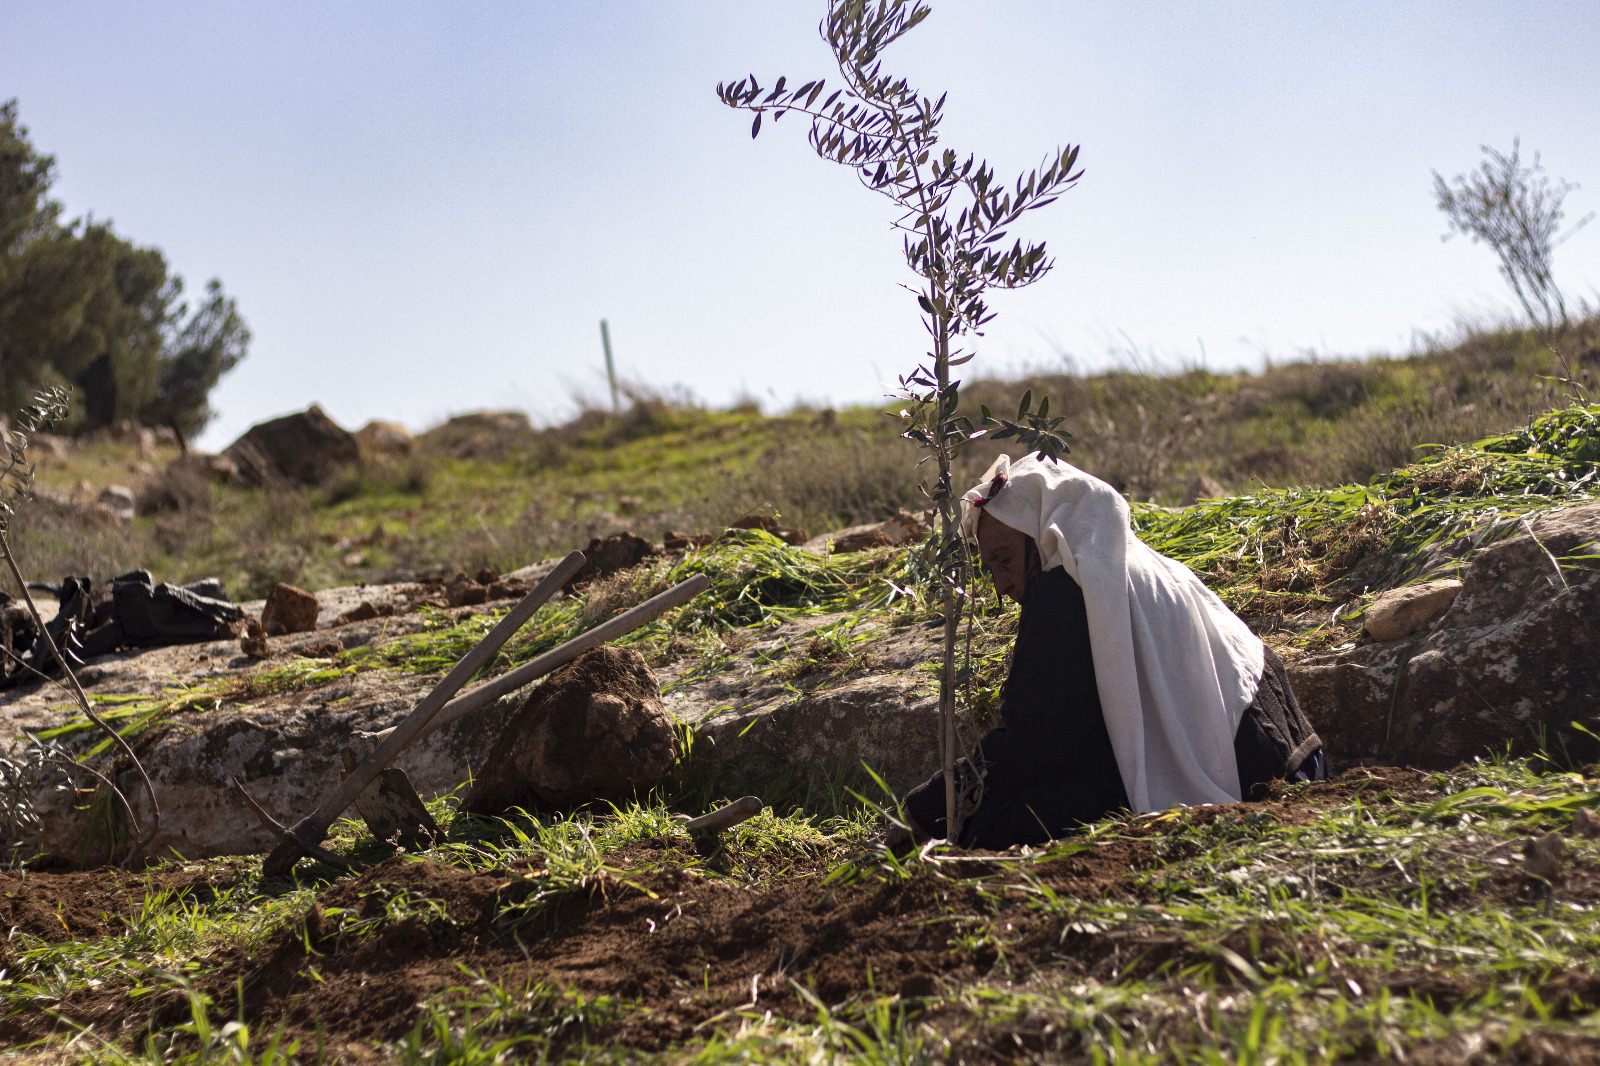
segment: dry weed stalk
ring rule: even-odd
[[[121,865],[127,869],[158,832],[160,820],[159,802],[148,774],[127,740],[96,713],[65,653],[47,629],[9,542],[9,518],[14,514],[14,502],[26,496],[32,487],[33,467],[27,456],[29,436],[62,419],[68,410],[65,390],[52,389],[39,393],[32,404],[18,415],[16,428],[9,430],[4,441],[6,452],[5,466],[0,469],[0,554],[23,597],[36,628],[37,638],[44,641],[52,662],[59,666],[66,683],[47,677],[68,691],[86,718],[107,734],[137,770],[151,803],[151,819],[143,828],[134,806],[110,778],[87,768],[114,793],[124,810],[135,839]]]

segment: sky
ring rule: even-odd
[[[200,444],[219,449],[253,423],[317,403],[350,429],[380,418],[422,429],[470,409],[518,408],[547,423],[606,395],[599,321],[607,318],[620,374],[655,389],[685,389],[709,405],[879,402],[926,349],[889,203],[810,151],[798,115],[749,137],[750,118],[718,103],[715,84],[753,73],[765,83],[833,75],[816,0],[425,4],[405,1],[267,4],[0,0],[0,100],[16,98],[35,145],[58,159],[58,195],[70,214],[110,219],[123,236],[161,248],[194,293],[218,276],[253,330],[249,356],[212,395],[218,414]],[[1584,184],[1567,199],[1569,223],[1599,207],[1600,3],[1572,2],[1066,3],[1039,0],[935,0],[933,15],[884,56],[925,93],[949,92],[941,143],[989,159],[1003,177],[1033,167],[1059,144],[1081,145],[1082,181],[1015,231],[1047,243],[1056,267],[1030,289],[999,294],[969,373],[991,375],[1063,364],[1257,367],[1266,359],[1404,352],[1460,326],[1509,314],[1514,306],[1488,249],[1445,234],[1431,182],[1476,166],[1480,144],[1538,150],[1549,173]],[[1600,222],[1557,249],[1555,275],[1567,294],[1600,302]]]

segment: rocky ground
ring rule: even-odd
[[[1600,573],[1586,565],[1587,546],[1600,538],[1600,503],[1538,514],[1480,551],[1445,545],[1440,558],[1459,555],[1460,592],[1395,640],[1361,638],[1322,652],[1303,653],[1279,639],[1296,690],[1337,768],[1372,763],[1445,769],[1487,752],[1577,744],[1600,696],[1592,649],[1600,644]],[[125,652],[88,664],[81,681],[103,706],[187,691],[195,695],[142,742],[142,758],[163,799],[162,829],[150,852],[198,858],[260,851],[271,837],[230,789],[236,776],[280,819],[309,808],[340,774],[339,752],[355,735],[392,727],[430,687],[435,676],[370,658],[352,669],[350,655],[503,610],[509,600],[440,609],[437,586],[393,585],[331,589],[317,593],[321,622],[316,631],[272,639],[269,660],[250,659],[235,640]],[[906,789],[936,768],[936,621],[897,622],[870,614],[825,611],[733,631],[696,654],[654,656],[667,710],[696,734],[700,753],[752,778],[778,773],[823,779],[849,777],[863,760],[896,789]],[[466,781],[517,697],[511,696],[426,738],[398,760],[425,797],[451,793]],[[0,693],[0,729],[13,740],[61,727],[77,715],[59,689],[35,684]],[[73,793],[56,789],[41,802],[43,849],[60,857],[84,855],[84,819]],[[982,634],[976,651],[995,676],[1003,669],[1004,633]],[[382,616],[340,624],[341,616],[365,601]]]

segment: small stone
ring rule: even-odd
[[[342,626],[357,622],[374,619],[380,616],[380,610],[370,601],[364,600],[337,617],[335,621],[335,626]]]
[[[107,486],[99,495],[97,501],[120,519],[129,520],[135,516],[135,496],[130,488],[119,485]]]
[[[1574,836],[1586,838],[1593,838],[1600,837],[1600,815],[1597,815],[1594,809],[1585,807],[1577,809],[1574,814],[1571,830]]]
[[[1457,580],[1439,580],[1393,589],[1380,594],[1365,611],[1365,630],[1376,640],[1385,641],[1401,639],[1421,631],[1445,613],[1460,593],[1463,584]]]
[[[258,620],[248,617],[245,622],[245,632],[240,641],[241,652],[248,657],[259,660],[268,658],[270,654],[264,629]]]
[[[1560,833],[1550,832],[1534,840],[1527,846],[1525,854],[1525,868],[1529,875],[1551,882],[1560,874],[1565,854],[1565,842]]]
[[[316,597],[309,592],[284,583],[278,583],[269,593],[262,612],[261,625],[267,635],[272,636],[311,631],[316,628],[319,607]]]
[[[446,604],[451,607],[474,606],[488,602],[488,589],[462,574],[457,574],[445,587]]]

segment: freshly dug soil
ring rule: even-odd
[[[189,896],[202,903],[209,899],[213,890],[232,880],[232,869],[200,871],[169,871],[153,874],[134,873],[114,868],[66,872],[38,872],[26,870],[0,870],[0,953],[12,933],[22,933],[53,944],[66,940],[87,940],[121,933],[126,920],[137,913],[147,895],[164,889],[176,896]]]
[[[218,1002],[233,1002],[242,981],[248,1021],[267,1032],[282,1027],[345,1058],[371,1057],[371,1042],[403,1038],[429,997],[472,999],[474,974],[512,988],[540,983],[587,998],[615,997],[618,1009],[587,1032],[575,1026],[564,1035],[654,1050],[693,1039],[722,1013],[754,1008],[800,1019],[815,1015],[792,981],[832,1006],[859,995],[897,993],[911,999],[1003,970],[1024,978],[1034,963],[1046,963],[1058,974],[1109,979],[1153,971],[1169,961],[1195,965],[1183,938],[1140,929],[1063,929],[1059,919],[1023,905],[1013,867],[1001,856],[977,854],[908,880],[826,884],[831,864],[803,859],[754,886],[686,867],[690,845],[677,839],[639,843],[608,858],[608,869],[585,888],[539,906],[526,905],[536,885],[526,867],[477,872],[399,856],[320,893],[314,908],[256,946],[234,948],[202,981]],[[1136,875],[1159,864],[1171,838],[1162,824],[1142,822],[1082,853],[1030,867],[1030,879],[1069,899],[1137,899]],[[1426,774],[1385,770],[1310,788],[1304,796],[1185,812],[1191,822],[1269,818],[1281,825],[1309,822],[1321,807],[1357,792],[1407,794],[1431,788]],[[186,1006],[177,996],[130,1013],[124,992],[106,989],[71,997],[55,1009],[108,1038],[138,1039],[145,1028],[186,1021]],[[1326,948],[1265,926],[1238,930],[1224,944],[1246,960],[1320,956]],[[92,916],[103,909],[102,899],[128,889],[129,875],[100,872],[67,876]],[[1450,976],[1418,974],[1402,990],[1430,995],[1441,1008],[1483,990],[1453,987]],[[1526,889],[1518,872],[1509,869],[1459,906],[1509,902]],[[0,1040],[38,1039],[53,1022],[42,1012],[0,1020]],[[1556,995],[1565,1003],[1600,1003],[1600,982],[1567,975]],[[1562,895],[1600,899],[1600,876],[1575,869]],[[1018,1049],[974,1048],[976,1058],[1006,1058]],[[32,918],[43,929],[56,917],[53,903]],[[86,934],[108,922],[73,914]],[[1218,961],[1214,977],[1225,984],[1237,976]],[[409,917],[379,921],[400,906]],[[1353,979],[1378,981],[1347,965]]]

